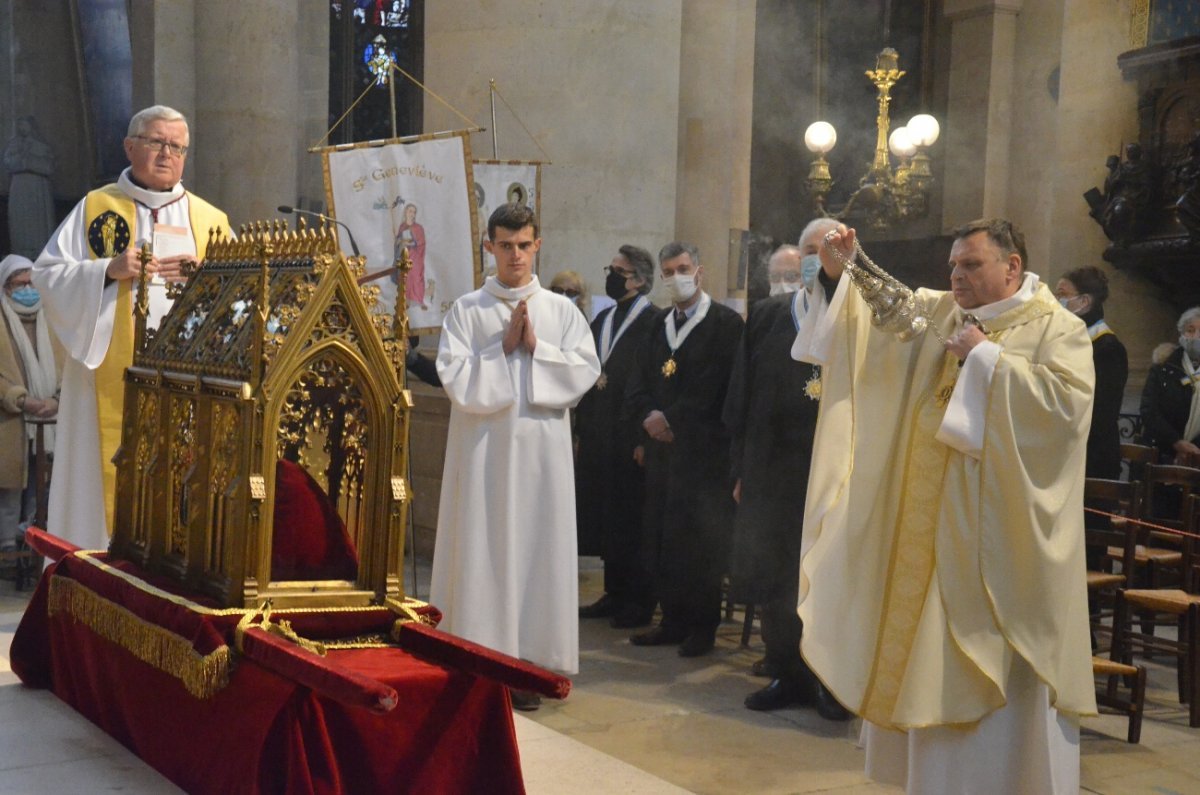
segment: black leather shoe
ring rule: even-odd
[[[612,627],[620,629],[628,629],[646,626],[651,623],[654,613],[653,608],[649,609],[633,605],[628,605],[615,614],[609,622]]]
[[[510,688],[509,691],[512,707],[517,710],[524,711],[535,711],[541,706],[541,698],[539,694],[535,692]]]
[[[801,684],[794,681],[782,679],[775,679],[766,686],[752,693],[745,698],[744,705],[749,709],[759,711],[767,711],[779,709],[794,705],[798,706],[812,701],[811,694],[806,694]]]
[[[629,642],[636,646],[649,646],[672,645],[681,643],[688,635],[683,631],[665,627],[660,624],[646,632],[632,635]]]
[[[816,685],[815,700],[817,713],[824,719],[834,721],[845,721],[851,718],[852,714],[836,700],[832,694],[819,681]]]
[[[615,615],[618,611],[619,605],[616,599],[607,593],[591,604],[579,608],[579,618],[583,619],[609,617]]]
[[[678,650],[679,657],[697,657],[709,653],[715,646],[715,634],[711,631],[695,631],[688,635],[682,642]]]

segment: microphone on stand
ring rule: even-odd
[[[277,206],[277,211],[283,214],[300,214],[312,216],[323,220],[337,224],[343,228],[347,233],[351,248],[354,256],[361,256],[350,228],[343,222],[337,219],[318,212],[306,210],[285,205]]]

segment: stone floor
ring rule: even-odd
[[[773,713],[754,713],[741,707],[741,698],[766,681],[748,676],[749,666],[763,651],[756,636],[747,650],[739,646],[740,618],[722,625],[715,652],[699,659],[681,660],[672,648],[633,648],[626,635],[597,620],[581,622],[581,669],[568,700],[547,703],[537,712],[515,715],[527,788],[531,794],[610,793],[884,793],[898,790],[871,784],[862,775],[862,753],[855,748],[856,724],[823,722],[811,709],[788,709]],[[0,581],[0,781],[0,793],[171,793],[180,791],[47,692],[24,689],[7,668],[8,646],[27,598]],[[1187,728],[1186,712],[1173,697],[1173,670],[1152,665],[1150,703],[1140,746],[1124,743],[1126,720],[1111,715],[1085,721],[1082,743],[1083,793],[1177,795],[1200,793],[1200,731]],[[581,597],[585,602],[599,596],[601,574],[597,560],[581,559]],[[427,566],[417,572],[416,594],[427,595]]]

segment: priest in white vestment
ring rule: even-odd
[[[498,207],[489,220],[487,248],[496,257],[497,271],[481,288],[458,299],[444,320],[437,360],[438,372],[452,405],[440,501],[430,599],[445,615],[439,628],[510,655],[569,674],[578,671],[578,598],[575,496],[569,410],[599,377],[600,367],[587,319],[568,299],[541,287],[531,267],[540,242],[533,213],[521,204]]]
[[[124,370],[132,363],[134,294],[141,266],[137,255],[143,244],[150,243],[153,256],[148,265],[149,326],[155,328],[172,303],[166,296],[166,282],[179,280],[183,261],[202,260],[211,228],[219,227],[229,234],[227,215],[183,188],[180,183],[189,144],[188,122],[179,112],[165,106],[153,106],[133,115],[123,147],[130,163],[117,182],[88,193],[59,226],[36,261],[31,278],[43,297],[46,315],[69,356],[64,366],[56,452],[48,509],[47,530],[85,549],[107,549],[111,528],[116,473],[111,461],[120,443]]]
[[[822,294],[801,325],[792,356],[822,365],[822,397],[805,512],[799,610],[805,628],[801,651],[812,669],[844,705],[863,717],[868,775],[918,793],[1078,793],[1080,716],[1095,714],[1085,578],[1082,493],[1094,378],[1087,330],[1026,267],[1024,239],[1006,220],[976,221],[957,230],[949,261],[951,292],[916,291],[916,308],[929,328],[908,343],[872,324],[871,309],[842,266],[855,253],[854,232],[839,226],[822,249],[822,278],[838,283],[828,304]]]

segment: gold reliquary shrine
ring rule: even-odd
[[[374,310],[379,288],[360,285],[365,261],[343,256],[328,228],[287,230],[286,224],[259,222],[232,239],[212,232],[203,265],[189,274],[185,285],[170,286],[175,302],[157,330],[147,329],[148,308],[143,298],[135,307],[135,354],[126,376],[122,444],[115,458],[117,477],[112,554],[164,575],[228,607],[251,607],[270,599],[277,606],[355,606],[403,598],[402,566],[409,495],[406,479],[411,396],[403,387],[407,323],[403,295],[407,261],[400,264],[398,298],[394,316]]]

